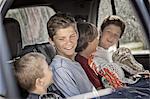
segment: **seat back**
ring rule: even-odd
[[[18,21],[12,18],[5,18],[4,21],[4,25],[6,32],[8,43],[10,49],[11,55],[12,56],[11,59],[17,59],[15,58],[20,57],[26,54],[26,53],[33,52],[38,52],[43,54],[44,56],[45,54],[46,59],[49,64],[51,63],[53,57],[55,56],[56,52],[54,48],[51,44],[47,42],[48,43],[37,44],[25,46],[26,47],[22,48],[22,44],[21,33],[20,26]]]
[[[44,56],[45,54],[46,60],[48,63],[49,64],[50,64],[53,58],[56,54],[55,48],[48,42],[46,43],[38,44],[25,46],[22,50],[21,56],[25,55],[26,53],[33,52],[38,52],[43,54]]]
[[[3,22],[4,22],[4,26],[6,33],[8,43],[10,50],[11,55],[11,59],[13,59],[19,56],[20,53],[22,48],[21,33],[20,26],[18,21],[12,18],[5,18]]]

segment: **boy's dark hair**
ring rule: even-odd
[[[35,52],[31,52],[25,55],[21,58],[15,62],[14,67],[14,71],[16,78],[19,83],[21,87],[29,91],[34,90],[35,86],[35,83],[37,78],[41,78],[44,77],[43,66],[44,68],[43,63],[42,59],[43,60],[45,60],[46,62],[46,60],[45,56],[39,53]]]
[[[80,52],[87,48],[88,44],[88,42],[92,42],[98,35],[98,31],[95,25],[92,24],[87,22],[79,22],[78,24],[77,22],[77,27],[79,35],[78,43],[76,48],[76,52]]]
[[[61,29],[66,28],[70,26],[74,26],[76,31],[76,21],[75,20],[71,15],[63,13],[56,13],[55,15],[51,17],[47,23],[47,28],[49,37],[53,40],[53,37],[56,33],[58,29]]]
[[[123,34],[125,29],[125,22],[123,21],[124,20],[119,17],[120,16],[113,15],[106,17],[102,23],[101,28],[102,33],[104,29],[104,28],[109,25],[112,24],[113,24],[120,27],[121,29],[121,31],[120,38]]]

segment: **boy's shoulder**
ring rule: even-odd
[[[69,61],[70,60],[62,56],[58,55],[56,55],[53,59],[50,65],[53,67],[54,65],[56,67],[58,64],[59,66],[65,64],[66,65]]]
[[[29,93],[28,97],[26,98],[29,99],[39,99],[39,96],[41,95],[33,93]]]
[[[72,68],[81,67],[79,63],[75,61],[72,61],[72,60],[62,56],[58,55],[56,55],[52,61],[50,65],[51,66],[53,70],[55,70],[59,68],[65,68],[69,70],[72,70]]]
[[[71,67],[68,65],[72,64],[72,61],[71,60],[59,55],[56,55],[53,59],[50,65],[50,67],[51,65],[53,69],[62,68],[60,67],[65,68]]]
[[[59,95],[55,93],[51,92],[47,93],[41,95],[33,93],[29,93],[28,97],[26,98],[29,99],[61,99],[63,98]]]

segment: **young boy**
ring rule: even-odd
[[[134,81],[131,79],[126,78],[124,72],[119,64],[112,62],[112,56],[109,55],[111,55],[108,51],[109,48],[115,44],[116,44],[123,34],[125,29],[125,24],[123,20],[118,16],[113,15],[105,18],[101,26],[101,32],[100,36],[99,47],[97,49],[96,53],[94,53],[93,59],[88,59],[90,60],[89,63],[94,70],[98,72],[95,72],[104,77],[103,78],[102,81],[105,87],[111,87],[116,88],[123,87],[123,84],[128,83],[134,83],[138,80]],[[94,66],[91,65],[94,64]]]
[[[50,38],[49,39],[51,44],[54,45],[57,52],[57,54],[54,58],[50,66],[52,66],[53,75],[54,83],[59,90],[66,96],[64,97],[68,97],[84,93],[91,92],[93,92],[92,91],[94,87],[89,80],[86,74],[79,63],[74,60],[75,54],[75,49],[77,45],[78,36],[78,32],[76,27],[76,23],[73,17],[70,16],[65,14],[59,13],[56,14],[50,18],[47,24],[48,33]]]
[[[79,62],[86,73],[89,79],[95,87],[97,89],[101,89],[103,88],[101,80],[101,78],[97,76],[93,70],[92,70],[88,64],[88,58],[93,54],[91,53],[95,52],[98,45],[99,39],[99,34],[97,30],[96,26],[90,23],[84,22],[81,22],[77,23],[77,26],[79,34],[78,45],[77,43],[76,51],[78,54],[76,55],[75,60]]]
[[[29,53],[23,56],[22,58],[15,62],[14,66],[14,70],[16,78],[22,88],[26,89],[29,93],[28,97],[26,98],[31,99],[39,99],[40,95],[48,93],[47,92],[47,88],[53,83],[52,74],[52,73],[49,68],[48,63],[47,64],[45,56],[39,53],[34,52],[30,52],[32,53]]]

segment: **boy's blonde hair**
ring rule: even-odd
[[[32,90],[34,90],[36,81],[37,78],[41,78],[44,77],[43,66],[43,61],[47,61],[46,60],[45,56],[39,53],[35,52],[30,52],[32,53],[29,53],[25,55],[17,61],[15,62],[14,66],[14,70],[16,78],[19,83],[21,87],[29,91]]]

